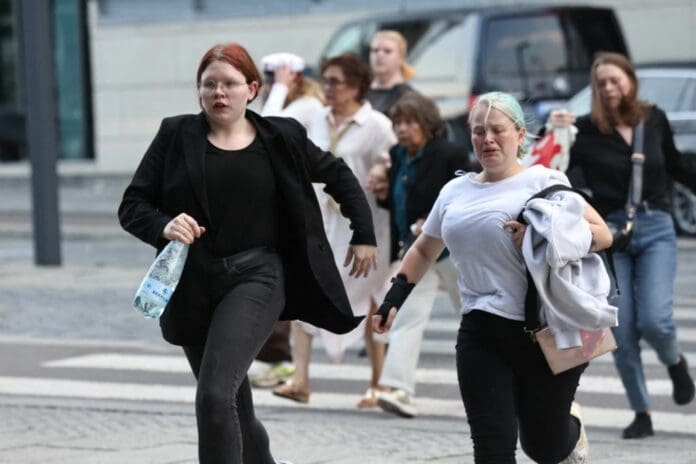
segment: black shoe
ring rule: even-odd
[[[625,439],[632,439],[641,438],[654,435],[651,419],[650,415],[644,412],[642,413],[637,413],[632,423],[623,430],[622,437]]]
[[[675,364],[668,367],[668,372],[673,384],[673,399],[676,404],[683,405],[690,403],[694,398],[696,391],[694,384],[694,382],[689,373],[687,362],[683,355],[680,355],[680,360]]]

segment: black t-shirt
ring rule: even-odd
[[[219,257],[228,256],[255,247],[262,246],[277,247],[279,242],[279,202],[274,173],[267,150],[257,137],[249,146],[239,150],[222,150],[208,142],[206,147],[205,170],[206,184],[211,221],[211,229],[205,233],[213,235],[213,253]]]
[[[405,94],[409,92],[415,92],[415,90],[409,85],[405,83],[400,83],[388,89],[369,89],[366,97],[373,109],[381,112],[389,117],[389,112],[393,105]]]
[[[623,209],[626,204],[632,168],[631,157],[633,149],[616,130],[609,134],[602,134],[587,115],[577,119],[576,125],[579,131],[570,152],[570,161],[567,174],[574,187],[590,189],[592,193],[594,205],[603,216],[611,212]],[[671,128],[664,112],[656,107],[652,107],[645,122],[644,137],[644,150],[645,160],[643,170],[642,200],[647,201],[649,208],[669,210],[672,178],[696,188],[696,158],[683,155],[675,147]]]

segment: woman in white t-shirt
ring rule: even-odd
[[[451,181],[444,186],[422,229],[422,233],[405,256],[400,270],[373,323],[379,333],[388,330],[400,306],[410,290],[420,279],[446,246],[459,275],[462,318],[456,348],[459,385],[471,430],[476,463],[514,463],[518,433],[523,450],[537,463],[579,463],[587,460],[587,441],[577,407],[570,408],[585,364],[556,375],[552,374],[540,349],[523,330],[527,278],[521,247],[525,226],[515,220],[528,198],[550,185],[569,182],[563,173],[540,166],[525,168],[517,161],[524,152],[525,126],[522,108],[511,95],[499,92],[491,92],[480,96],[473,106],[469,120],[472,131],[472,144],[483,170],[479,173],[468,173]],[[592,233],[592,252],[611,245],[611,234],[598,213],[588,204],[584,214]]]

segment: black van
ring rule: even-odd
[[[415,88],[436,101],[444,117],[452,122],[462,119],[476,95],[493,90],[508,91],[521,100],[534,131],[550,110],[562,104],[588,83],[591,61],[597,51],[614,51],[629,55],[622,31],[613,10],[606,8],[558,6],[554,7],[514,7],[447,9],[408,12],[369,17],[345,24],[333,35],[319,60],[351,50],[368,59],[371,36],[378,30],[391,29],[401,32],[409,42],[409,61],[418,71],[412,82]]]

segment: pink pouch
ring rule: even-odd
[[[610,328],[595,331],[589,330],[581,330],[582,346],[565,349],[558,349],[556,345],[554,336],[551,330],[547,326],[535,332],[535,337],[543,353],[552,372],[557,374],[587,362],[599,356],[612,351],[617,348],[616,341]]]

